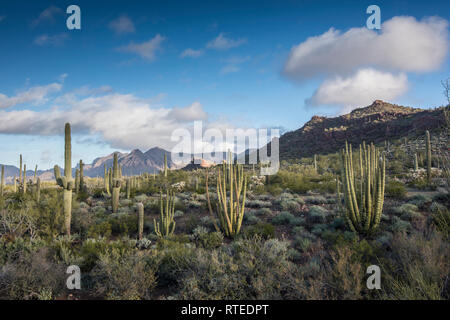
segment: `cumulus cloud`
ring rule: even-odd
[[[184,108],[175,108],[171,109],[153,106],[148,99],[142,99],[130,94],[123,94],[107,92],[103,94],[91,95],[82,97],[74,95],[62,101],[61,106],[55,105],[51,108],[39,112],[31,110],[0,110],[0,133],[9,134],[48,135],[61,134],[65,122],[70,122],[75,134],[96,136],[114,148],[127,149],[139,148],[144,150],[154,146],[167,147],[174,143],[170,140],[173,131],[178,128],[189,127],[194,120],[206,120],[206,115],[198,101]],[[89,92],[82,89],[83,94]]]
[[[354,108],[368,105],[377,99],[391,101],[405,93],[408,88],[408,81],[406,75],[403,73],[396,75],[386,72],[378,71],[374,69],[369,68],[359,70],[353,75],[346,77],[337,76],[333,78],[324,81],[310,98],[305,100],[306,106],[313,106],[328,105],[341,107],[341,113],[346,113],[350,111]]]
[[[64,33],[60,33],[62,34],[51,35],[45,34],[39,36],[35,38],[34,43],[35,44],[41,46],[49,45],[52,46],[57,46],[62,45],[67,38],[68,38],[68,34]]]
[[[133,21],[127,16],[123,15],[110,22],[108,26],[111,29],[117,34],[119,35],[124,34],[131,33],[135,32],[135,29]]]
[[[47,101],[47,98],[49,94],[60,91],[63,86],[59,83],[54,83],[44,86],[38,86],[32,87],[27,90],[19,92],[14,96],[9,97],[4,94],[0,94],[0,109],[4,108],[8,108],[25,103],[29,103],[35,105],[41,104]]]
[[[200,103],[199,102],[195,102],[188,107],[182,108],[175,107],[170,111],[169,116],[170,117],[177,121],[184,122],[188,122],[198,120],[205,120],[208,118],[207,114],[203,109]]]
[[[119,51],[127,52],[136,54],[149,61],[153,61],[156,56],[156,52],[161,50],[161,46],[165,38],[158,33],[154,38],[142,43],[133,43],[133,42],[126,46],[118,48]]]
[[[203,55],[204,53],[204,51],[200,49],[198,50],[196,50],[189,48],[185,50],[180,54],[181,59],[182,58],[189,57],[193,58],[197,58]]]
[[[54,6],[50,6],[41,12],[38,17],[34,20],[33,20],[31,24],[33,28],[44,22],[49,21],[51,22],[55,20],[55,16],[63,14],[63,10],[58,7]]]
[[[366,67],[375,67],[390,70],[409,72],[428,72],[437,69],[445,59],[448,49],[448,21],[437,17],[428,18],[417,21],[414,17],[398,16],[384,22],[379,33],[365,28],[353,28],[343,33],[332,28],[323,34],[318,36],[312,37],[292,48],[283,70],[285,75],[296,80],[305,80],[320,75],[334,75],[354,72],[357,68]]]
[[[222,50],[227,50],[241,45],[246,43],[248,41],[244,38],[236,39],[227,38],[224,33],[220,33],[217,37],[206,44],[207,49]]]

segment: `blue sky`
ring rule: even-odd
[[[315,114],[332,116],[365,104],[372,97],[387,97],[390,102],[417,107],[434,107],[444,104],[440,80],[450,77],[450,66],[448,56],[448,23],[450,16],[450,2],[441,1],[118,1],[0,1],[0,163],[16,164],[21,152],[30,167],[37,163],[41,169],[62,161],[62,133],[65,120],[74,123],[73,151],[75,159],[82,158],[87,163],[114,150],[128,151],[135,148],[147,149],[153,146],[168,147],[170,130],[180,126],[190,127],[192,120],[203,120],[210,126],[253,127],[280,127],[287,131],[299,128]],[[367,17],[366,7],[375,3],[381,8],[381,23],[392,21],[378,31],[364,31]],[[67,30],[65,9],[73,3],[81,7],[81,30]],[[416,49],[431,46],[433,50],[399,50],[395,57],[385,48],[398,42],[395,37]],[[370,89],[362,98],[360,84],[367,82],[387,85]],[[369,53],[360,47],[376,42],[374,57],[361,58]],[[345,32],[352,28],[359,28],[355,38]],[[293,47],[303,44],[296,60]],[[304,53],[315,45],[318,49],[312,54]],[[331,38],[333,52],[326,42]]]

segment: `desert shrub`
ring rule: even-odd
[[[327,203],[327,199],[325,197],[321,196],[309,196],[305,198],[306,203],[311,204],[320,205],[318,204],[323,204]]]
[[[391,180],[386,184],[385,189],[385,195],[388,197],[394,198],[401,199],[405,198],[407,192],[405,187],[403,183],[400,182],[395,180]]]
[[[427,204],[432,202],[432,200],[429,196],[421,194],[418,194],[408,199],[408,203],[415,205],[418,207],[423,209]]]
[[[275,234],[275,227],[271,224],[270,223],[258,222],[258,223],[245,229],[245,235],[250,238],[252,238],[256,236],[258,236],[264,239],[269,239],[274,238]]]
[[[269,201],[255,200],[250,200],[246,201],[246,206],[250,208],[258,208],[271,207],[272,205],[273,204]]]
[[[219,247],[221,246],[223,242],[223,238],[224,238],[222,233],[216,231],[214,232],[210,232],[205,228],[201,226],[200,226],[193,230],[193,232],[192,239],[199,245],[206,249],[210,249]]]
[[[104,253],[100,254],[99,258],[91,274],[94,284],[94,290],[96,294],[107,299],[120,300],[124,299],[126,300],[149,299],[152,291],[156,284],[156,277],[155,272],[156,266],[153,265],[153,259],[147,259],[144,253],[137,251],[130,251],[124,252],[117,249],[109,249]]]
[[[255,213],[256,215],[261,216],[268,216],[272,215],[272,210],[269,208],[260,208],[262,209],[258,209]]]
[[[284,211],[280,213],[272,219],[272,223],[278,225],[298,225],[302,224],[303,220],[300,218],[295,217],[294,215],[289,212]]]
[[[411,230],[411,224],[408,222],[403,220],[396,216],[395,215],[392,219],[392,225],[390,226],[390,230],[395,233],[398,232],[406,232]]]
[[[328,226],[325,224],[316,224],[312,227],[311,232],[311,233],[317,236],[321,236],[324,231],[326,231]]]
[[[407,203],[405,204],[404,204],[399,207],[393,209],[394,213],[400,215],[401,219],[406,220],[420,219],[422,216],[418,210],[418,207],[413,204]]]
[[[181,287],[179,293],[174,297],[180,299],[291,299],[300,298],[301,274],[299,268],[289,260],[288,243],[273,239],[265,241],[256,239],[237,240],[226,248],[222,248],[212,251],[196,250],[194,263],[181,281]]]
[[[66,278],[64,265],[56,263],[49,258],[48,250],[45,248],[41,248],[36,251],[31,252],[21,251],[16,259],[8,262],[0,269],[0,299],[22,299],[26,300],[33,299],[48,299],[55,298],[64,291],[65,279]]]
[[[444,206],[434,201],[430,207],[430,209],[432,213],[432,219],[438,230],[446,237],[448,237],[450,233],[450,213],[448,209]]]
[[[96,224],[91,225],[88,232],[88,237],[93,238],[103,237],[108,238],[110,237],[112,232],[112,228],[111,223],[107,221],[103,221],[103,222]]]
[[[326,221],[326,218],[328,214],[328,210],[320,206],[313,206],[309,209],[308,218],[312,223],[322,223]]]
[[[449,263],[449,244],[444,240],[440,234],[434,232],[426,236],[420,233],[415,233],[410,235],[400,234],[396,234],[393,239],[391,248],[392,252],[389,258],[389,263],[385,263],[383,266],[386,281],[383,282],[381,298],[386,299],[405,299],[409,300],[438,299],[449,300],[448,275],[450,266]]]

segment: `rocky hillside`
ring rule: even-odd
[[[399,139],[403,137],[413,138],[424,134],[425,130],[435,131],[440,129],[444,125],[443,110],[439,109],[427,110],[400,106],[377,100],[369,106],[353,110],[351,113],[331,118],[315,116],[300,129],[286,133],[280,137],[280,159],[290,159],[311,156],[315,154],[325,154],[337,151],[344,146],[346,140],[356,145],[363,140],[376,143],[382,143],[386,140]]]

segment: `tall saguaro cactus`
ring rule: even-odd
[[[167,155],[165,152],[164,157],[164,177],[168,178],[167,177],[167,169],[168,171],[167,162]]]
[[[417,153],[415,153],[414,156],[414,171],[417,172],[419,167],[418,164],[418,160]]]
[[[143,236],[144,220],[144,206],[142,203],[138,203],[137,205],[138,211],[138,234],[139,240],[142,240]]]
[[[175,229],[174,213],[175,205],[175,197],[172,191],[167,190],[166,195],[165,202],[161,192],[160,195],[160,218],[158,223],[154,218],[154,225],[155,233],[161,238],[167,237],[173,234]]]
[[[352,150],[352,146],[346,143],[346,147],[341,153],[341,163],[342,167],[341,174],[341,178],[344,188],[344,199],[346,207],[346,216],[348,224],[351,230],[367,234],[372,233],[377,227],[380,221],[383,208],[385,183],[385,157],[380,155],[379,151],[373,144],[366,146],[365,142],[360,148],[360,172],[359,177],[360,187],[357,191],[357,178],[353,167]]]
[[[54,167],[54,172],[56,180],[58,185],[63,188],[63,204],[64,210],[65,230],[66,234],[70,236],[71,221],[72,201],[72,191],[74,187],[74,181],[72,177],[71,148],[71,128],[69,123],[65,123],[65,147],[64,160],[65,158],[64,176],[61,176],[60,168],[56,164]]]
[[[110,195],[110,191],[109,184],[110,186],[109,177],[109,173],[107,169],[106,164],[104,164],[104,187],[107,194]]]
[[[1,174],[0,191],[0,196],[3,196],[4,195],[5,181],[5,169],[3,164],[1,170]]]
[[[426,152],[427,170],[427,181],[429,185],[431,182],[431,147],[430,134],[428,130],[426,132]]]
[[[218,225],[215,220],[213,220],[215,228],[218,231],[222,230],[227,237],[234,237],[239,234],[243,219],[245,210],[246,192],[247,183],[244,174],[242,165],[238,164],[233,164],[230,155],[229,163],[224,162],[222,166],[222,171],[219,166],[217,177],[217,196],[218,200],[217,209]],[[208,171],[206,174],[206,189],[208,205],[211,215],[214,216],[211,204],[208,187]]]
[[[84,174],[84,165],[81,159],[79,162],[79,187],[81,192],[83,192],[85,191]]]
[[[112,174],[112,210],[115,214],[117,212],[119,205],[119,201],[121,185],[120,171],[118,161],[118,157],[117,153],[114,153],[113,169]]]

